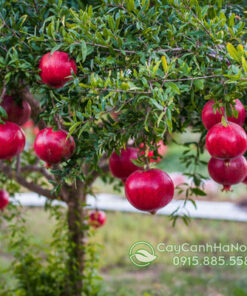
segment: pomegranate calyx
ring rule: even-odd
[[[223,185],[223,187],[221,191],[224,192],[231,192],[232,190],[231,189],[231,185]]]

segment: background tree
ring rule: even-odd
[[[137,148],[143,143],[157,150],[155,144],[161,139],[166,143],[172,132],[183,133],[189,126],[192,131],[202,133],[199,142],[186,143],[187,149],[182,160],[188,169],[187,174],[193,178],[195,186],[186,188],[187,201],[194,194],[203,194],[199,186],[204,177],[197,173],[197,167],[204,164],[199,157],[204,148],[206,132],[201,123],[201,110],[207,99],[213,98],[218,104],[222,104],[231,113],[230,105],[237,97],[246,103],[245,95],[247,66],[246,61],[246,18],[243,1],[234,1],[160,0],[154,1],[142,0],[69,1],[41,0],[6,1],[0,0],[0,47],[1,99],[8,93],[31,104],[33,121],[41,128],[50,127],[67,130],[76,142],[76,151],[70,159],[47,169],[35,155],[32,147],[10,161],[1,161],[1,186],[11,193],[17,192],[21,186],[48,198],[47,206],[58,218],[58,229],[54,237],[54,247],[61,251],[55,256],[49,256],[44,265],[34,256],[20,248],[20,244],[29,248],[24,238],[24,228],[18,229],[20,236],[15,240],[17,225],[13,231],[14,245],[18,261],[15,271],[19,280],[18,295],[69,295],[80,296],[84,290],[85,295],[99,295],[97,288],[92,288],[94,252],[90,245],[85,246],[88,227],[85,221],[87,215],[85,209],[87,194],[93,194],[93,184],[96,178],[102,177],[105,182],[113,182],[112,177],[108,173],[108,158],[112,152],[126,146],[130,139]],[[60,50],[67,53],[76,61],[77,73],[64,87],[56,89],[42,83],[39,74],[39,61],[44,54]],[[67,221],[57,206],[51,206],[54,200],[64,201],[67,205]],[[13,221],[12,226],[22,219],[16,209],[5,214],[5,218]],[[140,165],[146,164],[145,156],[139,156]],[[116,120],[110,114],[114,112],[120,112]],[[87,250],[91,261],[84,258]],[[2,117],[6,114],[1,107]],[[174,221],[178,218],[174,212]]]

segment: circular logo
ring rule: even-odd
[[[129,257],[132,263],[136,266],[141,267],[145,267],[150,265],[157,257],[155,254],[154,249],[152,245],[144,241],[139,241],[141,242],[137,242],[132,245],[129,251]]]

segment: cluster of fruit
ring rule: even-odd
[[[142,156],[145,152],[142,150],[143,144],[139,148],[129,147],[121,150],[119,155],[115,152],[111,155],[109,164],[110,170],[114,177],[121,179],[125,185],[125,192],[128,200],[136,209],[143,211],[147,211],[153,214],[158,210],[164,207],[172,200],[174,193],[174,185],[172,180],[167,173],[159,169],[149,169],[145,170],[135,165],[131,160],[137,160],[138,154]],[[149,162],[158,162],[162,159],[159,156],[154,159],[154,151],[149,150],[146,157],[149,158]],[[166,147],[161,140],[158,144],[158,154],[162,156],[166,151]]]
[[[0,160],[9,160],[23,151],[26,141],[24,132],[20,126],[27,124],[31,115],[31,107],[27,101],[7,95],[5,95],[1,103],[1,107],[6,111],[7,118],[3,124],[0,124]],[[34,144],[34,150],[38,157],[46,162],[49,167],[52,164],[56,164],[71,157],[75,149],[75,144],[74,139],[70,136],[68,139],[68,133],[63,130],[54,131],[49,127],[38,132]],[[76,75],[76,65],[74,61],[70,59],[67,53],[56,51],[52,55],[49,53],[45,54],[41,59],[39,67],[41,71],[40,74],[42,81],[50,87],[58,88],[63,87],[65,83],[71,79],[72,70]],[[6,191],[2,190],[0,193],[0,209],[4,209],[8,203],[9,197]]]
[[[208,131],[206,138],[206,146],[209,153],[212,157],[208,164],[208,170],[212,179],[218,183],[223,185],[223,191],[230,191],[231,186],[243,182],[247,183],[247,162],[244,156],[243,156],[247,149],[247,136],[245,131],[242,127],[245,121],[245,109],[242,103],[238,100],[235,101],[235,105],[230,107],[238,113],[236,117],[226,117],[224,108],[222,107],[218,110],[214,110],[215,102],[212,100],[205,104],[202,113],[202,121],[205,127]],[[222,120],[223,115],[225,120]]]
[[[159,195],[153,196],[153,192],[143,192],[146,190],[151,189],[152,182],[154,182],[153,185],[157,184],[161,191],[164,185],[164,181],[162,177],[166,180],[168,175],[162,171],[158,170],[149,170],[150,179],[148,181],[147,176],[142,175],[141,179],[142,179],[144,183],[140,187],[142,186],[142,194],[138,197],[134,192],[133,196],[130,192],[130,196],[128,199],[132,205],[139,209],[149,211],[155,211],[160,208],[167,204],[171,199],[171,197]],[[115,178],[121,179],[124,185],[131,174],[139,171],[143,169],[135,165],[132,160],[138,160],[138,153],[142,155],[144,154],[143,149],[145,145],[141,144],[139,149],[132,147],[128,147],[125,149],[121,149],[119,156],[115,151],[111,156],[109,163],[110,170]],[[89,213],[89,224],[95,228],[98,228],[104,225],[106,220],[106,214],[102,211],[95,210]],[[161,156],[165,156],[168,147],[164,145],[163,141],[158,142],[157,151],[160,156],[154,157],[154,151],[150,150],[148,151],[147,156],[149,158],[149,162],[158,162],[161,160]],[[167,191],[167,187],[171,189],[170,178],[169,180],[169,185],[165,188],[165,192]],[[134,175],[134,183],[137,181],[138,177],[137,175]],[[162,181],[159,183],[158,177]],[[156,178],[152,179],[153,175]],[[146,181],[146,187],[144,186]],[[136,199],[134,199],[136,195]]]

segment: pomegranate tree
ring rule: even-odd
[[[75,75],[77,71],[77,68],[74,60],[70,58],[68,54],[64,52],[56,51],[55,52],[51,54],[50,52],[46,54],[41,58],[39,66],[40,70],[41,70],[40,75],[43,82],[48,85],[55,88],[59,88],[63,87],[65,83],[71,79],[70,77],[72,74],[72,70]]]
[[[36,137],[34,144],[34,149],[37,156],[48,164],[48,166],[52,164],[56,164],[70,158],[74,152],[75,148],[75,143],[73,138],[71,135],[67,140],[68,134],[66,131],[61,130],[55,131],[51,128],[47,128],[40,131]]]
[[[208,165],[208,170],[210,175],[212,179],[218,183],[223,185],[223,191],[229,191],[231,187],[231,185],[234,185],[243,182],[247,175],[247,163],[246,159],[242,156],[236,158],[223,160],[221,159],[211,158]]]
[[[4,190],[0,190],[0,210],[4,210],[9,203],[9,196],[8,192]]]
[[[173,195],[173,185],[166,173],[147,168],[150,162],[148,156],[141,154],[138,159],[138,144],[145,143],[146,147],[152,147],[157,139],[162,139],[167,143],[178,140],[179,135],[183,134],[184,151],[182,157],[183,175],[190,177],[178,190],[184,190],[188,202],[201,192],[202,174],[198,170],[204,163],[201,157],[205,144],[201,116],[206,96],[218,105],[222,103],[227,110],[231,108],[227,102],[239,99],[246,105],[246,17],[241,0],[235,1],[152,1],[114,0],[94,1],[65,0],[61,1],[51,0],[25,1],[1,1],[0,88],[1,102],[6,94],[12,94],[17,103],[27,101],[32,110],[31,118],[40,131],[36,138],[34,151],[31,142],[24,153],[17,155],[23,148],[24,136],[21,129],[8,121],[0,126],[0,152],[1,188],[13,193],[24,189],[48,198],[47,209],[55,216],[57,228],[51,244],[41,251],[38,258],[30,252],[31,247],[27,246],[19,207],[10,207],[12,220],[8,229],[10,245],[18,249],[12,251],[19,268],[12,268],[11,273],[3,278],[12,278],[17,287],[13,293],[6,287],[0,271],[0,294],[37,295],[37,285],[43,295],[102,295],[94,283],[96,263],[92,243],[88,241],[88,195],[96,195],[98,189],[102,190],[95,181],[99,178],[108,184],[114,182],[108,168],[110,167],[113,175],[126,181],[126,193],[133,204],[142,210],[154,212],[170,201]],[[237,159],[246,149],[246,136],[239,124],[233,127],[230,120],[226,127],[217,123],[208,131],[207,144],[210,153],[217,158]],[[123,147],[127,147],[131,140],[135,144],[134,151],[122,152]],[[63,202],[67,206],[60,210],[55,200]],[[183,133],[189,130],[194,134],[190,139]],[[178,218],[177,211],[172,214],[173,223]],[[120,155],[114,153],[109,161],[109,156],[115,151],[120,151]],[[4,110],[0,107],[0,117],[3,118]],[[171,168],[177,170],[176,159]],[[42,160],[50,163],[46,168]],[[239,120],[244,112],[238,112]],[[121,155],[127,154],[123,162]],[[7,216],[0,214],[0,220]],[[231,107],[237,108],[238,102]],[[198,133],[202,134],[198,141]]]
[[[222,123],[215,124],[209,131],[206,138],[206,145],[207,149],[211,156],[221,159],[229,159],[237,157],[244,154],[247,148],[247,137],[246,133],[242,127],[237,124],[230,122],[229,121],[225,127]]]
[[[222,106],[219,111],[218,109],[214,109],[215,102],[213,100],[209,100],[205,105],[202,111],[202,121],[206,129],[208,130],[216,124],[221,122],[222,118],[225,114],[225,110]],[[244,107],[240,100],[237,99],[234,106],[231,106],[232,112],[234,109],[238,113],[237,117],[231,116],[233,117],[227,117],[227,121],[233,122],[240,125],[241,127],[244,124],[246,116],[245,108]]]
[[[20,127],[16,124],[12,122],[5,122],[4,124],[0,124],[0,144],[1,142],[0,149],[0,159],[10,159],[14,156],[20,154],[23,150],[25,146],[25,137],[24,133]]]
[[[125,185],[125,190],[126,196],[128,200],[133,206],[139,210],[143,211],[147,211],[153,214],[168,204],[172,200],[174,193],[174,185],[169,175],[163,171],[158,169],[149,169],[151,170],[140,171],[140,170],[133,173],[127,178]]]
[[[17,101],[16,102],[12,96],[5,95],[1,104],[1,107],[6,111],[7,115],[7,121],[13,122],[19,125],[22,125],[26,123],[29,119],[31,115],[31,108],[28,102],[24,100]]]
[[[89,221],[88,221],[91,226],[95,228],[97,228],[101,227],[105,224],[106,220],[106,216],[105,212],[97,210],[96,210],[89,212]]]

